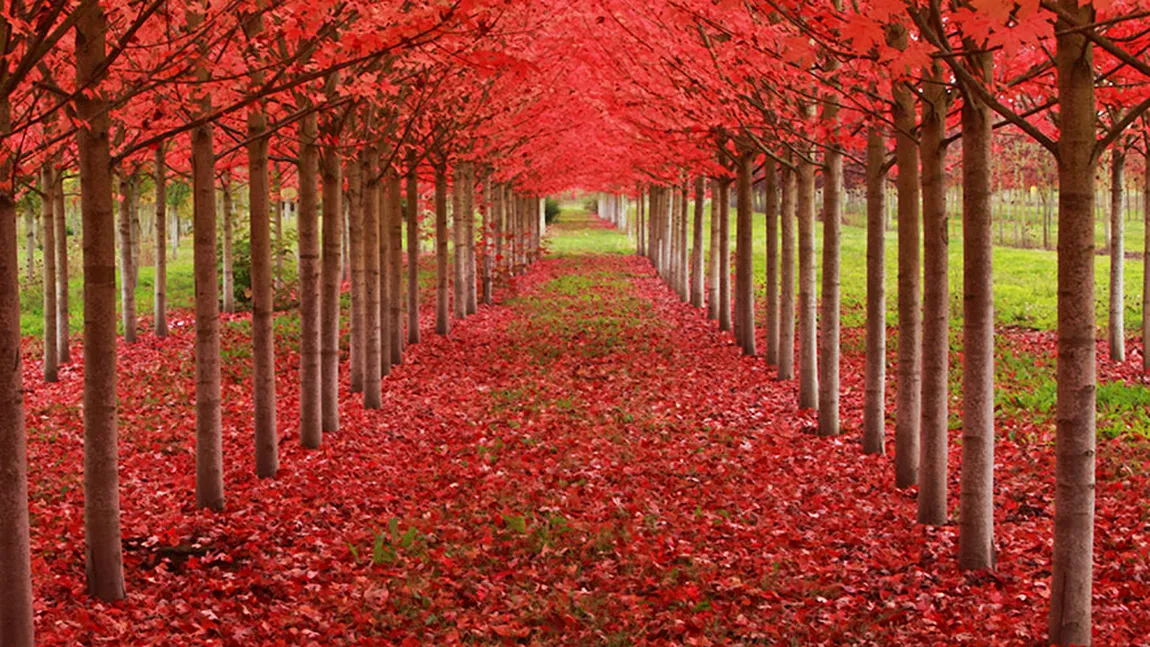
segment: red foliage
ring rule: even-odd
[[[825,439],[806,433],[812,415],[794,409],[794,383],[776,381],[761,359],[741,357],[731,340],[670,294],[639,258],[617,256],[545,260],[513,286],[518,299],[461,322],[449,340],[429,335],[384,382],[384,408],[365,412],[343,383],[343,428],[315,452],[303,452],[294,438],[298,391],[294,334],[281,330],[278,382],[282,470],[276,481],[252,477],[248,345],[244,316],[224,325],[227,512],[198,512],[193,505],[192,337],[189,320],[176,318],[167,341],[148,336],[121,351],[121,469],[128,599],[112,606],[95,603],[84,593],[79,361],[64,369],[60,385],[36,384],[28,395],[34,569],[38,638],[43,645],[100,644],[590,644],[614,638],[633,644],[773,644],[793,637],[799,644],[1036,645],[1044,635],[1054,477],[1049,431],[1039,428],[1024,445],[1002,437],[996,447],[998,572],[961,573],[955,566],[956,528],[927,529],[914,523],[914,493],[893,491],[890,461],[860,455],[854,433],[862,424],[862,356],[847,353],[843,372],[844,438]],[[1150,447],[1124,440],[1100,443],[1095,619],[1097,644],[1138,644],[1150,622],[1146,502]],[[573,276],[602,298],[590,300],[554,281]],[[952,492],[957,492],[958,459],[953,461]],[[1002,430],[1031,423],[1004,419]],[[1043,337],[1037,344],[1048,355],[1052,340]]]

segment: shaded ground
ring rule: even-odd
[[[807,433],[813,417],[795,409],[794,382],[777,382],[760,358],[741,358],[731,340],[673,297],[652,274],[646,261],[624,254],[591,254],[605,246],[624,249],[619,236],[595,223],[573,219],[555,228],[557,256],[541,262],[503,294],[503,303],[458,324],[449,340],[435,337],[425,311],[425,339],[384,382],[384,409],[365,412],[343,384],[343,431],[326,436],[323,450],[304,452],[295,433],[298,393],[293,316],[278,319],[281,473],[276,481],[258,482],[251,476],[250,381],[247,323],[242,317],[224,326],[227,512],[214,514],[193,510],[192,335],[187,327],[166,342],[149,338],[122,352],[122,481],[128,600],[115,606],[94,603],[83,594],[81,378],[76,368],[66,370],[61,385],[37,386],[29,393],[37,627],[41,644],[539,644],[572,645],[689,644],[902,644],[1041,645],[1048,589],[1053,480],[1049,433],[1033,423],[1004,420],[998,455],[999,572],[962,574],[955,569],[956,528],[926,529],[914,525],[914,493],[895,491],[889,459],[860,456],[857,440],[862,394],[861,353],[848,351],[843,370],[845,437],[824,440]],[[1101,443],[1096,607],[1098,645],[1148,644],[1150,499],[1146,483],[1150,453],[1142,443],[1122,440]]]

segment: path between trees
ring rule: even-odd
[[[1033,644],[1044,632],[1043,601],[1048,579],[1046,546],[1016,541],[1026,522],[1004,531],[1001,575],[961,574],[954,567],[955,530],[916,527],[913,494],[893,490],[890,461],[858,452],[861,370],[844,369],[845,436],[831,440],[812,435],[813,413],[795,411],[794,382],[778,382],[760,358],[743,358],[731,339],[665,289],[643,258],[587,252],[544,259],[503,296],[505,305],[483,309],[443,339],[430,334],[385,381],[383,410],[365,412],[343,383],[343,427],[314,452],[303,451],[292,431],[282,440],[281,473],[275,481],[256,481],[247,462],[251,442],[249,361],[225,362],[225,439],[227,510],[220,515],[193,509],[191,332],[139,343],[122,355],[122,468],[128,600],[116,605],[95,604],[84,594],[82,520],[78,476],[61,484],[58,473],[81,474],[79,413],[36,415],[79,398],[79,377],[36,389],[30,396],[34,576],[41,644],[118,638],[138,645],[179,635],[209,644],[575,644],[773,644],[786,638],[801,644]],[[295,430],[297,347],[280,359],[280,428]],[[248,349],[246,319],[225,325],[224,357]],[[563,237],[600,223],[568,217],[552,234]],[[1111,645],[1137,636],[1110,624]],[[278,321],[285,344],[292,340],[291,317]],[[1113,624],[1115,611],[1102,606],[1098,618]],[[1002,475],[1007,489],[1017,469]]]

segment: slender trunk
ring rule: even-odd
[[[403,316],[402,273],[402,226],[403,216],[401,179],[397,170],[393,169],[388,172],[388,212],[389,280],[388,292],[389,296],[389,329],[391,334],[389,346],[392,365],[400,365],[403,360],[403,347],[405,336]]]
[[[381,176],[377,198],[377,209],[380,282],[379,289],[380,301],[379,305],[381,368],[381,377],[389,376],[392,365],[392,332],[390,307],[392,296],[390,290],[391,284],[390,277],[393,267],[391,261],[390,222],[392,217],[390,195],[391,185],[390,180],[391,169],[381,169]]]
[[[56,249],[57,259],[56,263],[57,277],[57,324],[58,362],[63,364],[70,362],[70,313],[68,239],[64,195],[64,170],[58,167],[55,175],[54,208]]]
[[[718,199],[719,239],[719,329],[725,331],[732,331],[731,292],[730,279],[731,275],[730,260],[730,229],[729,225],[730,208],[729,201],[731,180],[726,178],[718,180],[719,194]]]
[[[137,340],[135,298],[135,288],[132,279],[136,272],[132,269],[133,261],[131,233],[130,205],[131,197],[131,184],[127,176],[121,176],[119,188],[119,239],[121,303],[121,314],[124,340],[130,344]]]
[[[679,238],[680,244],[677,256],[678,268],[677,277],[678,291],[680,299],[685,302],[689,302],[690,298],[689,269],[689,193],[690,185],[685,179],[680,189],[679,212]],[[616,196],[616,214],[622,214],[619,210],[619,203],[622,197]]]
[[[741,347],[744,355],[752,356],[756,354],[754,307],[753,254],[753,223],[752,182],[754,155],[752,150],[748,147],[740,152],[738,159],[736,190],[736,299],[738,307],[738,328]]]
[[[217,244],[215,190],[215,155],[213,149],[213,125],[206,123],[192,130],[193,226],[193,254],[195,286],[196,362],[196,502],[198,507],[221,511],[225,504],[222,456],[220,354],[220,311],[216,248]],[[212,112],[210,94],[199,101],[199,114],[208,114]],[[201,66],[197,72],[201,80],[207,79],[208,71]],[[202,16],[196,16],[196,23],[202,20]]]
[[[867,454],[885,454],[886,331],[885,260],[885,193],[886,175],[884,171],[885,144],[882,133],[878,126],[873,125],[868,129],[866,178],[867,200],[867,288],[866,357],[863,452]]]
[[[43,305],[44,323],[43,354],[43,377],[46,382],[56,382],[58,378],[58,353],[57,328],[56,279],[55,221],[53,210],[55,205],[54,192],[56,184],[52,165],[50,161],[45,161],[41,170],[43,238]]]
[[[318,219],[317,196],[319,157],[316,115],[310,112],[302,121],[300,130],[299,183],[298,239],[300,295],[300,419],[299,438],[302,446],[311,449],[318,448],[322,442],[320,280],[320,236]]]
[[[1150,348],[1147,344],[1150,339],[1150,147],[1144,161],[1143,204],[1144,244],[1143,251],[1143,289],[1142,312],[1142,326],[1143,368],[1144,372],[1150,372]]]
[[[321,423],[323,432],[336,432],[339,428],[340,313],[341,257],[341,225],[343,217],[342,191],[343,179],[336,134],[329,132],[329,142],[324,146],[322,165],[322,202],[323,216],[321,308]]]
[[[1086,34],[1060,20],[1056,26],[1057,41],[1056,60],[1060,104],[1058,252],[1057,394],[1056,417],[1056,476],[1053,563],[1048,643],[1060,645],[1090,645],[1092,628],[1092,572],[1095,493],[1095,424],[1096,396],[1093,209],[1095,201],[1095,108],[1093,47]],[[1079,24],[1090,25],[1095,21],[1092,5],[1080,7],[1077,0],[1058,0],[1058,5]]]
[[[779,227],[777,170],[775,161],[768,156],[764,167],[765,179],[765,194],[764,201],[766,237],[766,280],[765,333],[766,337],[765,360],[768,365],[777,365],[779,348],[779,259],[778,255],[779,241],[778,227]]]
[[[1124,187],[1125,153],[1116,143],[1111,152],[1111,186],[1109,258],[1110,262],[1109,306],[1108,332],[1109,352],[1112,361],[1121,362],[1125,360],[1124,317],[1124,246],[1125,222],[1123,210]]]
[[[406,166],[406,201],[405,208],[407,241],[407,329],[408,333],[407,342],[412,345],[420,342],[419,319],[419,246],[418,197],[418,159],[414,148],[410,148],[407,155]],[[490,276],[489,266],[486,274]]]
[[[842,151],[832,144],[825,149],[824,157],[823,198],[822,285],[820,321],[818,337],[820,359],[819,363],[818,406],[818,434],[824,436],[834,436],[840,433],[839,413],[840,403],[840,274],[842,202],[841,188],[843,177]],[[837,125],[837,108],[828,102],[821,117],[828,123]]]
[[[87,591],[99,600],[110,602],[124,598],[118,477],[115,267],[115,236],[107,102],[98,91],[76,97],[76,111],[82,126],[77,130],[78,156],[80,173],[84,282],[84,399],[84,507]],[[82,0],[77,10],[76,45],[76,83],[80,88],[96,84],[105,72],[107,19],[97,0]],[[17,421],[5,415],[1,424],[13,424],[5,430],[15,433]],[[6,215],[0,199],[0,220],[11,221]],[[16,360],[0,364],[19,368]],[[17,291],[3,290],[0,294],[15,295]],[[3,451],[4,458],[18,455]]]
[[[491,183],[490,170],[486,168],[483,173],[481,184],[481,193],[482,197],[481,210],[482,219],[481,236],[483,253],[481,270],[482,280],[482,290],[481,301],[486,305],[490,305],[492,301],[492,253],[491,238],[493,230],[492,221],[495,215],[493,202],[494,194]]]
[[[697,176],[694,183],[694,210],[692,227],[693,231],[691,255],[691,279],[690,304],[700,308],[704,306],[705,296],[704,255],[704,224],[705,180],[702,176]]]
[[[793,166],[787,165],[782,168],[781,187],[780,232],[780,290],[778,380],[793,380],[795,373],[795,257],[796,253],[795,240],[796,198],[796,173]]]
[[[376,176],[373,151],[369,148],[362,150],[360,163],[362,184],[361,206],[364,273],[363,290],[364,297],[363,370],[364,409],[379,409],[382,405],[381,378],[382,372],[382,344],[380,314],[380,263],[378,203],[379,182]]]
[[[898,340],[895,461],[896,487],[905,488],[917,483],[919,466],[919,427],[921,420],[921,334],[919,230],[919,173],[918,150],[912,134],[915,129],[914,94],[901,82],[894,85],[892,117],[896,133],[896,145],[898,201]]]
[[[273,190],[273,196],[274,201],[273,208],[274,242],[274,291],[278,292],[283,289],[283,258],[284,254],[283,235],[283,219],[284,203],[282,198],[280,181],[277,173],[274,181]]]
[[[30,647],[34,646],[33,599],[31,569],[25,419],[23,396],[19,288],[18,237],[16,227],[16,210],[12,195],[0,191],[0,368],[0,411],[6,412],[0,418],[0,526],[3,530],[0,534],[0,644],[13,647]],[[10,107],[4,98],[0,104],[0,136],[8,136]],[[0,171],[6,179],[11,174],[10,162],[4,159],[0,164]],[[0,34],[8,36],[8,24],[0,17]]]
[[[360,393],[364,391],[366,340],[365,243],[363,174],[360,163],[353,155],[346,160],[346,171],[348,190],[347,196],[349,216],[350,256],[351,273],[350,306],[350,390],[354,393]]]
[[[817,307],[814,236],[815,218],[815,164],[805,159],[813,150],[804,150],[798,161],[796,206],[798,230],[799,278],[799,409],[818,409],[818,404]]]
[[[466,315],[475,314],[477,310],[477,282],[475,236],[475,189],[476,177],[474,164],[469,163],[466,168],[466,184],[464,190],[464,232],[466,257],[465,262],[465,277]],[[536,251],[537,247],[533,235],[532,240],[532,255]],[[532,233],[537,229],[533,227]]]
[[[248,120],[249,213],[252,311],[254,440],[255,471],[259,478],[273,478],[278,470],[278,441],[276,412],[274,311],[271,254],[269,199],[269,144],[266,115],[260,107],[249,112]]]
[[[492,234],[494,246],[493,272],[497,274],[502,272],[504,249],[504,221],[508,203],[504,186],[496,183],[493,188],[493,223]]]
[[[168,336],[167,313],[167,277],[166,273],[167,263],[166,181],[167,171],[164,145],[156,147],[154,164],[155,198],[155,241],[154,312],[154,333],[161,338]]]
[[[466,316],[465,271],[465,254],[463,244],[464,229],[463,196],[466,174],[461,163],[454,168],[452,188],[453,259],[452,264],[453,275],[452,282],[453,289],[452,294],[453,311],[455,319],[462,319]]]
[[[233,313],[235,309],[234,297],[233,246],[233,203],[230,177],[225,173],[222,182],[223,230],[222,235],[222,268],[223,272],[222,283],[222,311],[226,313]]]
[[[32,282],[35,277],[35,266],[34,257],[36,245],[35,232],[36,227],[34,214],[31,209],[24,209],[24,216],[25,254],[25,272],[27,281]]]
[[[990,200],[993,116],[989,107],[972,92],[964,93],[962,117],[963,173],[963,308],[962,456],[960,482],[958,566],[967,570],[994,567],[994,360],[993,259],[993,226]],[[988,54],[982,54],[975,60],[982,79],[990,79],[992,60]]]
[[[918,522],[929,525],[944,525],[947,520],[948,406],[949,332],[948,239],[945,186],[945,152],[942,141],[945,136],[947,107],[946,90],[942,85],[941,62],[924,71],[920,154],[924,251],[922,362],[920,473],[918,501]]]
[[[133,171],[129,178],[130,188],[129,213],[132,261],[131,265],[133,294],[139,283],[139,275],[141,240],[141,233],[138,204],[139,200],[139,179],[137,171]]]
[[[447,171],[445,162],[439,162],[435,168],[436,262],[437,289],[436,294],[436,333],[442,335],[449,334],[451,324],[448,267],[447,194]]]

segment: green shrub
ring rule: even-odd
[[[545,202],[545,224],[550,225],[558,219],[561,211],[561,207],[557,199],[548,197]]]
[[[236,304],[249,309],[252,300],[251,283],[251,255],[249,226],[246,219],[236,218],[233,223],[232,250],[233,296]],[[271,259],[274,281],[276,258],[282,261],[282,288],[273,294],[274,307],[279,310],[288,307],[296,302],[295,289],[298,277],[295,252],[297,237],[295,230],[284,228],[282,243],[278,247],[273,234],[271,242]],[[222,251],[218,256],[218,270],[222,287]],[[222,250],[222,229],[219,235],[219,245]]]

